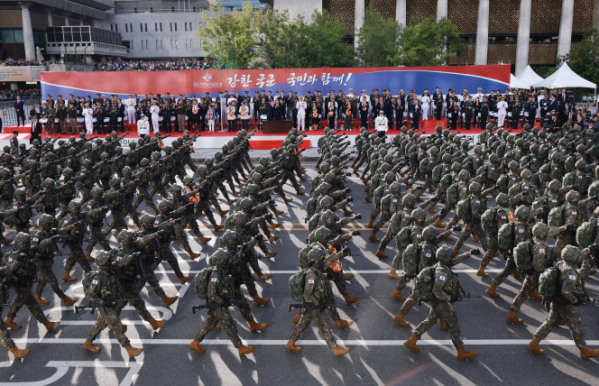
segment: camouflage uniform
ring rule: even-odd
[[[44,288],[49,283],[53,291],[57,295],[62,299],[66,297],[66,295],[60,287],[58,280],[53,271],[52,268],[54,261],[54,257],[57,252],[56,240],[52,240],[54,235],[52,231],[49,232],[43,229],[32,234],[32,248],[35,252],[36,261],[40,272],[39,275],[39,280],[35,290],[35,295],[41,296]]]
[[[65,243],[69,248],[70,252],[68,257],[65,261],[65,270],[67,274],[77,263],[79,263],[85,272],[91,271],[91,267],[89,263],[86,259],[82,250],[82,245],[87,229],[86,231],[87,226],[80,212],[81,206],[78,202],[73,201],[68,205],[69,214],[63,218],[59,224],[59,229],[58,233],[65,239]]]
[[[120,301],[116,307],[118,315],[126,304],[130,303],[144,320],[148,321],[152,318],[146,307],[145,301],[141,297],[138,287],[138,283],[141,275],[141,264],[138,256],[130,249],[124,247],[115,249],[110,251],[111,260],[119,283],[120,296],[128,301]]]

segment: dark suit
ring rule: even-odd
[[[22,100],[20,100],[14,102],[14,107],[16,111],[17,119],[17,126],[19,126],[24,125],[25,121],[24,104]]]
[[[30,144],[32,144],[35,139],[41,140],[42,126],[41,122],[37,121],[31,123],[31,133]]]

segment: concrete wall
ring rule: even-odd
[[[322,12],[322,0],[274,0],[274,4],[273,9],[281,11],[284,10],[288,10],[291,19],[293,19],[300,15],[305,17],[307,21],[311,21],[311,16],[314,11]],[[350,1],[355,1],[353,0],[347,0]]]

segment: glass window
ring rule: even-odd
[[[81,40],[81,27],[73,27],[73,41],[76,42],[80,42]]]
[[[112,32],[114,27],[112,23],[111,22],[110,26]]]
[[[125,23],[125,32],[128,32],[128,25],[129,24]]]
[[[159,31],[158,30],[158,23],[155,23],[155,32]]]
[[[191,49],[193,45],[193,41],[191,38],[189,41],[189,48]]]
[[[7,43],[14,43],[14,32],[11,30],[4,30],[3,33],[4,37],[4,41]]]
[[[174,27],[176,33],[177,29],[177,24],[175,21],[174,25],[175,29]]]
[[[163,40],[160,40],[160,49],[163,49]]]
[[[145,43],[145,48],[148,49],[149,48],[148,44],[148,40],[146,38]]]
[[[162,31],[162,23],[159,23],[160,31],[161,33]]]
[[[140,32],[143,32],[143,25],[144,24],[140,23]]]
[[[170,31],[172,32],[173,31],[173,27],[172,23],[168,23],[170,24]]]
[[[141,49],[145,48],[144,47],[143,40],[141,40]]]
[[[48,28],[46,35],[47,37],[47,41],[50,42],[55,42],[55,38],[54,29],[50,27],[51,28]],[[0,29],[0,42],[4,41],[2,34],[2,32]]]
[[[87,28],[82,29],[81,38],[82,41],[89,42],[90,40],[90,31],[89,27],[85,27]]]
[[[130,32],[133,32],[132,22],[131,24],[130,22],[130,28],[129,26]]]
[[[178,49],[178,41],[176,38],[175,43],[175,49]]]
[[[134,48],[134,42],[132,39],[129,44],[130,44],[130,49],[133,50]]]
[[[14,30],[14,39],[15,43],[22,43],[24,42],[23,35],[23,31],[21,30]]]
[[[64,42],[72,42],[72,32],[71,28],[73,27],[65,27],[63,31],[64,33]]]
[[[174,47],[174,42],[172,38],[170,41],[171,49],[175,48]]]

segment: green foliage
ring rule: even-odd
[[[222,8],[219,4],[211,3],[210,10],[217,16],[206,19],[206,25],[200,28],[198,32],[198,36],[204,39],[203,46],[209,57],[217,61],[222,68],[233,69],[246,69],[256,56],[255,48],[258,42],[257,30],[257,26],[262,18],[262,14],[260,12],[253,10],[250,2],[246,2],[241,10],[228,13],[222,13]]]
[[[457,53],[463,49],[464,45],[457,31],[457,26],[452,22],[445,18],[438,21],[434,18],[427,18],[418,23],[406,26],[401,33],[400,42],[401,47],[398,56],[398,63],[407,66],[437,66],[446,64],[448,59],[457,55]]]
[[[322,13],[315,11],[312,16],[312,20],[311,24],[306,25],[304,35],[306,40],[302,50],[297,54],[303,58],[303,65],[298,67],[337,67],[352,66],[354,62],[354,52],[353,47],[347,45],[344,39],[345,34],[343,25],[340,21],[334,20],[325,9]]]
[[[589,28],[584,31],[582,42],[572,45],[570,53],[564,57],[562,61],[567,61],[572,70],[584,78],[594,83],[599,83],[599,31],[595,28]]]
[[[356,52],[360,60],[360,64],[367,67],[380,67],[397,66],[398,63],[400,38],[402,30],[401,26],[394,20],[385,20],[380,14],[370,6],[366,10],[364,22],[362,27],[357,34],[356,38],[358,42]]]

